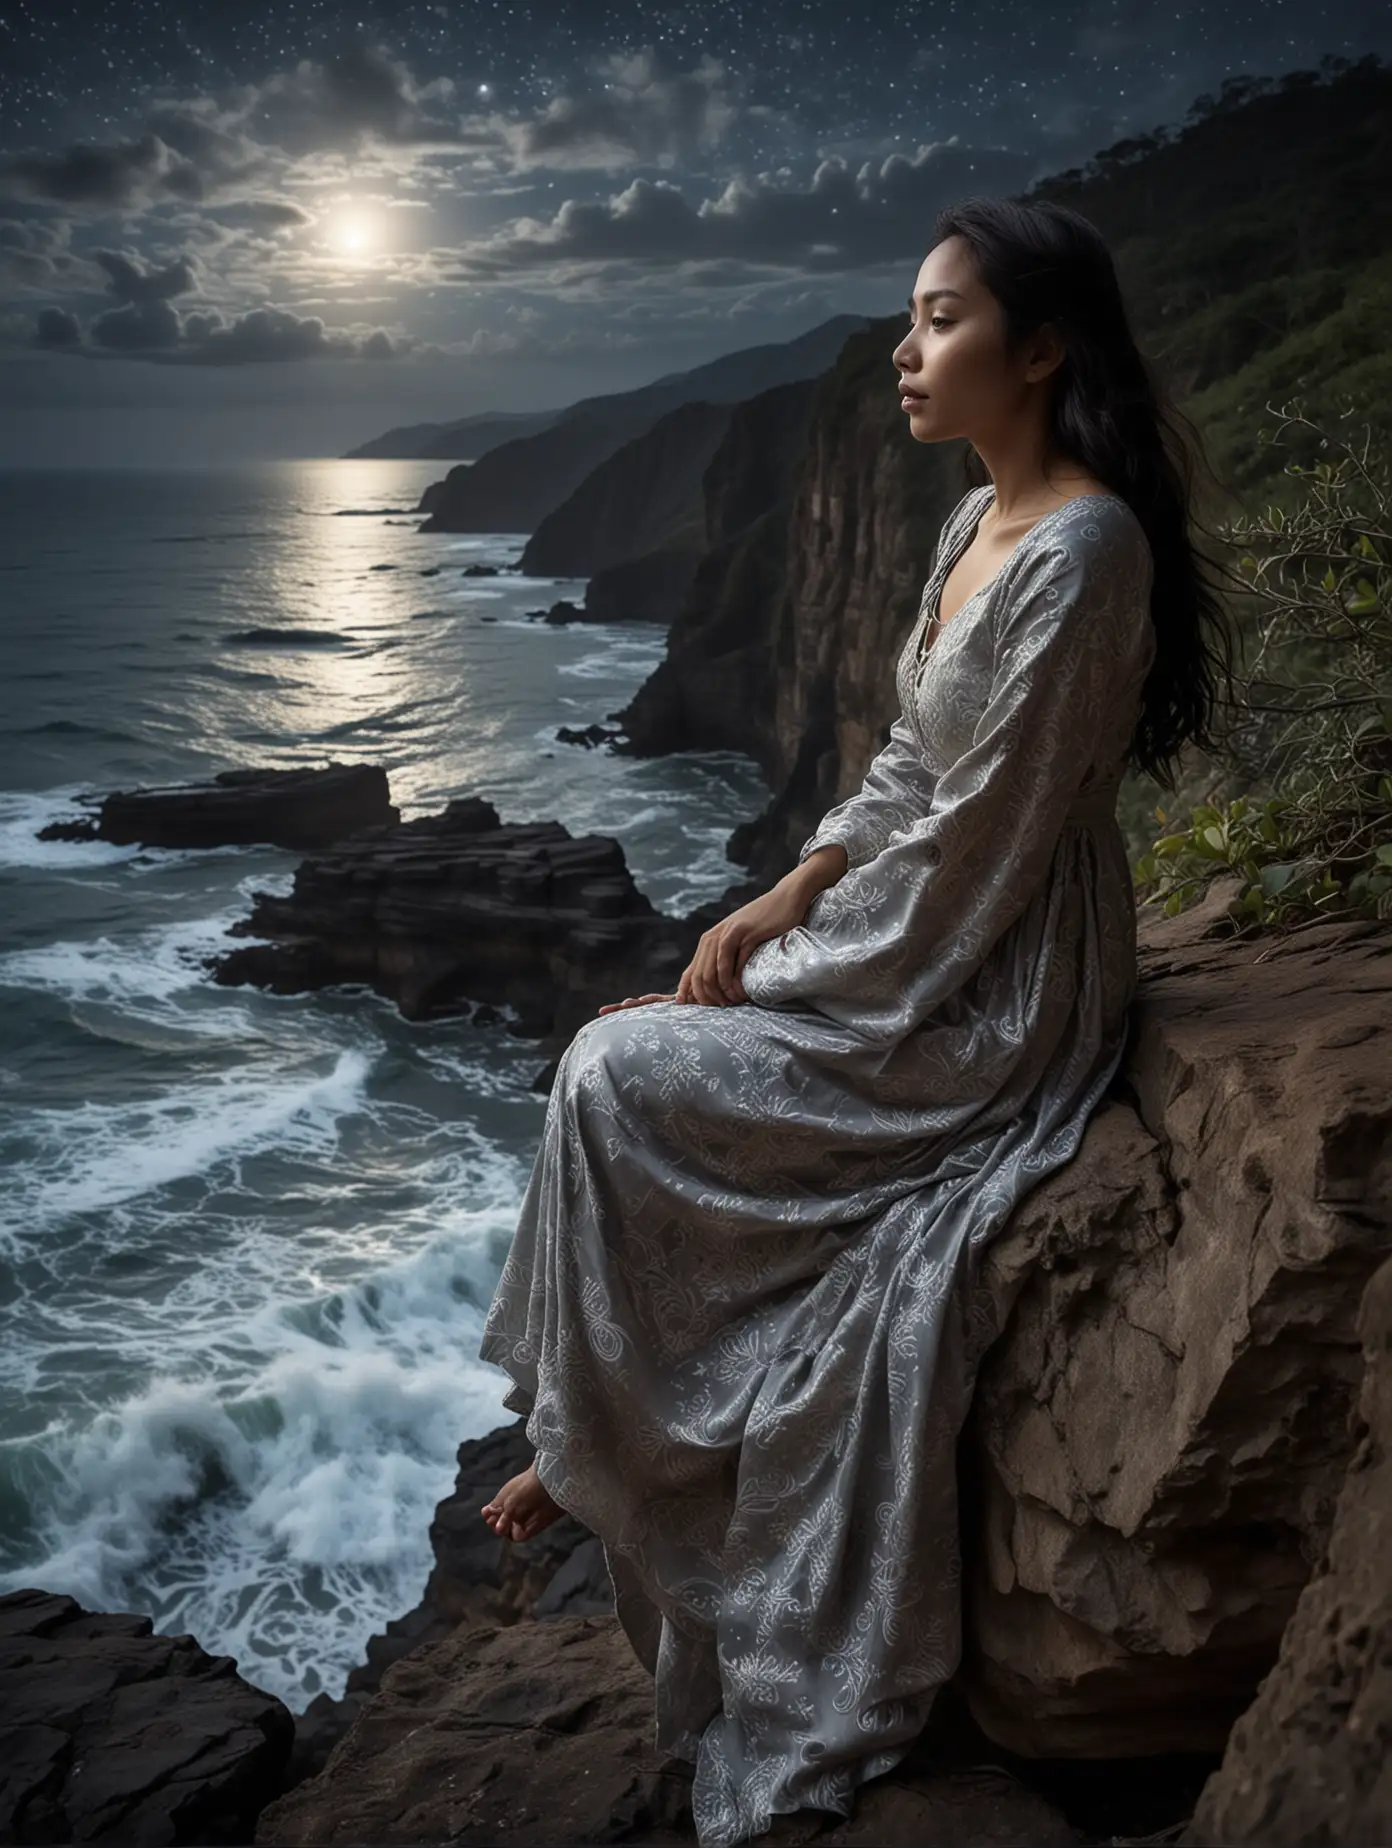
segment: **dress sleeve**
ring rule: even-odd
[[[866,864],[878,854],[893,831],[926,812],[933,795],[935,778],[924,760],[902,711],[891,727],[889,739],[869,767],[860,790],[827,812],[811,836],[800,846],[798,865],[817,849],[834,842],[844,846],[850,869]],[[958,525],[982,490],[971,490],[953,510],[940,531],[928,581],[931,585],[945,550],[954,544]]]
[[[850,869],[866,864],[878,854],[894,829],[903,827],[926,811],[932,798],[935,780],[902,712],[892,725],[888,742],[870,764],[860,791],[829,811],[798,852],[798,865],[818,848],[836,842],[845,848]]]
[[[1128,528],[1121,540],[1097,524],[1056,531],[1025,553],[999,619],[991,689],[968,748],[937,780],[929,807],[893,830],[873,861],[854,868],[815,898],[803,924],[755,946],[740,972],[745,992],[757,1005],[802,1002],[878,1043],[899,1039],[972,976],[1044,882],[1068,810],[1101,743],[1114,730],[1119,700],[1133,698],[1153,646],[1149,613],[1150,554],[1140,528]]]

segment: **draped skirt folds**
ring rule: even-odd
[[[983,1350],[996,1331],[975,1273],[981,1251],[1039,1179],[1071,1158],[1120,1061],[1135,965],[1129,901],[1116,898],[1120,842],[1081,824],[1066,828],[1045,884],[965,986],[904,1040],[885,1046],[806,1006],[651,1004],[598,1017],[580,1028],[559,1063],[538,1152],[478,1351],[512,1379],[503,1405],[523,1415],[546,1490],[602,1540],[623,1630],[655,1681],[655,1746],[694,1764],[693,1815],[701,1848],[725,1848],[763,1832],[774,1814],[811,1807],[849,1816],[858,1784],[893,1767],[911,1747],[961,1652],[956,1446]]]

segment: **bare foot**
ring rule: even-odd
[[[535,1465],[531,1464],[522,1472],[507,1481],[492,1501],[483,1507],[482,1514],[485,1521],[499,1537],[514,1541],[530,1539],[562,1516],[565,1511],[554,1501],[538,1478]]]

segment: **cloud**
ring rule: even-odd
[[[59,350],[79,345],[82,338],[82,330],[75,315],[56,307],[48,307],[39,312],[33,344],[38,347]]]
[[[243,228],[258,232],[272,232],[280,230],[305,228],[315,222],[314,215],[293,201],[286,199],[261,198],[234,202],[212,208],[204,214],[223,226]]]
[[[68,221],[21,220],[0,218],[0,274],[39,288],[52,288],[80,266],[70,248],[71,227]]]
[[[161,267],[146,267],[124,253],[99,249],[92,258],[108,275],[107,291],[120,304],[95,316],[84,335],[76,316],[54,306],[40,311],[31,344],[51,350],[97,356],[118,354],[169,363],[219,365],[306,360],[321,357],[384,360],[415,349],[414,340],[395,338],[379,327],[360,335],[328,328],[319,316],[301,316],[288,309],[266,304],[229,318],[217,306],[180,313],[173,300],[198,288],[197,261],[186,254]]]
[[[449,280],[496,283],[543,269],[555,280],[571,270],[599,268],[612,276],[682,266],[686,277],[723,271],[731,280],[771,268],[826,274],[910,259],[926,250],[935,211],[943,204],[969,193],[1011,193],[1027,185],[1033,163],[1028,155],[964,146],[955,138],[919,148],[912,158],[897,154],[853,168],[839,157],[821,161],[807,184],[799,185],[789,170],[730,180],[718,194],[693,206],[672,182],[639,178],[604,202],[565,201],[548,222],[525,217],[465,246],[445,274]]]
[[[632,53],[616,53],[601,60],[573,91],[553,98],[537,118],[519,123],[492,118],[518,169],[617,168],[636,165],[670,165],[717,147],[737,118],[740,109],[728,93],[725,66],[706,54],[694,70],[682,73],[667,71],[651,48]]]
[[[244,102],[243,113],[269,117],[269,132],[274,139],[312,145],[339,145],[367,135],[392,145],[456,144],[473,139],[461,122],[453,81],[444,77],[420,84],[404,61],[391,55],[385,46],[356,42],[322,62],[303,60],[290,72],[278,73],[255,88]]]
[[[118,210],[168,197],[195,201],[203,196],[204,180],[197,167],[180,156],[158,136],[148,132],[137,139],[111,144],[75,144],[55,155],[19,154],[0,156],[0,188],[13,197],[33,202]]]
[[[136,304],[162,302],[193,290],[198,284],[193,260],[185,254],[161,269],[142,269],[134,260],[119,252],[102,249],[93,252],[92,258],[108,275],[108,291],[123,301]]]

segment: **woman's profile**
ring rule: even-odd
[[[539,1151],[478,1351],[512,1379],[502,1404],[523,1415],[536,1459],[481,1511],[503,1538],[527,1539],[566,1510],[602,1539],[622,1628],[655,1680],[657,1748],[694,1765],[693,1816],[701,1848],[721,1848],[766,1831],[774,1814],[810,1807],[850,1815],[857,1787],[904,1757],[960,1657],[956,1444],[991,1328],[972,1289],[980,1253],[1038,1181],[1072,1158],[1121,1061],[1137,974],[1133,885],[1115,803],[1128,764],[1173,786],[1172,761],[1188,739],[1206,742],[1221,612],[1189,541],[1188,473],[1166,407],[1131,334],[1111,255],[1094,226],[1061,206],[975,198],[940,213],[886,381],[919,444],[965,440],[979,481],[945,519],[917,619],[893,668],[900,712],[858,791],[829,811],[774,888],[705,933],[674,994],[631,997],[581,1027],[558,1064]]]

